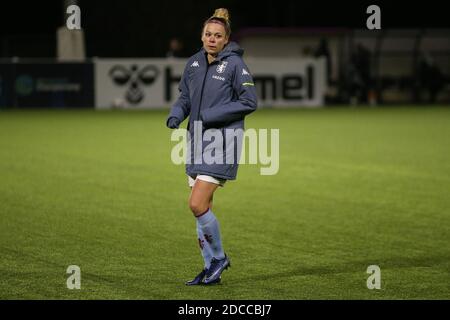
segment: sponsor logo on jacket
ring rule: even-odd
[[[213,74],[212,78],[215,79],[223,81],[225,81],[225,78],[220,76],[214,75]]]

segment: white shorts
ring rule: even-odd
[[[207,175],[197,175],[194,180],[194,177],[188,176],[188,181],[189,187],[193,187],[195,182],[197,179],[200,180],[213,183],[223,187],[225,183],[228,180],[224,179],[217,178]]]

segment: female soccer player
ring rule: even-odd
[[[236,179],[238,165],[238,161],[235,142],[225,140],[225,129],[244,129],[244,119],[246,115],[254,111],[257,107],[257,101],[253,80],[247,67],[242,59],[243,51],[235,42],[229,41],[231,31],[228,10],[221,8],[214,11],[214,15],[204,22],[201,39],[203,43],[202,49],[188,60],[179,86],[180,96],[172,108],[165,124],[170,128],[175,129],[189,116],[188,128],[190,137],[194,137],[194,129],[199,126],[197,121],[201,121],[200,129],[202,133],[208,129],[218,130],[222,135],[224,144],[222,161],[211,162],[194,159],[196,153],[194,139],[190,139],[191,161],[187,161],[186,171],[191,192],[189,200],[189,207],[196,218],[198,239],[205,266],[203,270],[191,281],[187,281],[185,285],[213,284],[220,282],[222,272],[230,266],[230,261],[224,252],[221,240],[219,224],[212,210],[213,195],[217,188],[224,185],[226,181]],[[202,155],[212,150],[207,150],[209,143],[204,142],[200,151]]]

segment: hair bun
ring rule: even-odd
[[[220,8],[215,10],[213,17],[220,18],[226,20],[228,23],[229,19],[229,13],[227,9],[225,8]]]

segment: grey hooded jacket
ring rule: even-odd
[[[244,120],[245,116],[257,109],[257,98],[253,80],[249,70],[242,58],[243,50],[234,42],[229,42],[212,63],[208,64],[206,52],[203,48],[189,59],[184,70],[179,86],[180,96],[172,108],[167,120],[167,125],[170,118],[174,117],[178,119],[180,123],[189,116],[188,129],[191,137],[190,142],[191,158],[186,165],[186,173],[191,176],[202,174],[210,175],[219,178],[230,180],[236,179],[238,164],[238,156],[241,150],[237,150],[239,137],[232,140],[226,140],[226,129],[244,129]],[[203,140],[201,147],[194,145],[194,121],[202,121],[202,136],[206,129],[216,128],[223,136],[223,154],[217,155],[208,147],[216,141],[212,137],[210,141]],[[197,157],[201,149],[201,154],[207,153],[223,159],[222,163],[217,160],[214,164]]]

